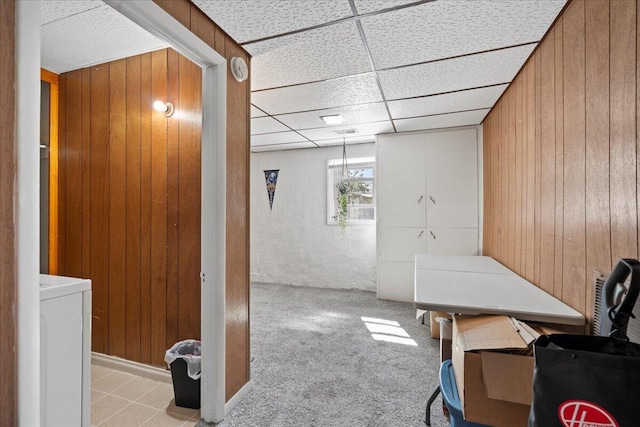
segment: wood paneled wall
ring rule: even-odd
[[[60,75],[59,126],[59,274],[91,278],[93,293],[92,347],[94,351],[163,367],[165,350],[179,339],[200,338],[200,177],[201,69],[171,49],[167,49],[70,72]],[[171,101],[177,112],[169,118],[151,108],[153,100]]]
[[[234,396],[250,379],[249,281],[249,217],[250,107],[250,80],[239,83],[228,72],[227,87],[227,144],[226,249],[226,400]],[[188,0],[153,0],[186,27],[228,60],[235,56],[241,57],[250,65],[250,57],[245,50],[226,34],[201,11]]]
[[[640,161],[638,125],[638,75],[639,71],[638,28],[639,6],[635,0],[572,0],[519,74],[484,121],[484,230],[483,251],[590,318],[594,270],[608,274],[620,257],[637,258],[640,192]]]
[[[18,424],[16,415],[17,401],[16,324],[15,314],[16,296],[16,259],[14,203],[17,199],[15,191],[16,183],[16,140],[15,136],[16,124],[15,106],[16,102],[15,83],[15,57],[15,1],[0,1],[0,74],[0,105],[6,106],[0,118],[0,363],[2,370],[0,377],[0,426],[13,426]]]
[[[200,315],[199,279],[186,281],[184,274],[199,273],[200,247],[192,243],[200,241],[199,152],[185,153],[182,140],[200,141],[200,128],[187,118],[174,127],[161,116],[135,106],[144,105],[158,93],[169,93],[168,99],[199,92],[190,79],[200,80],[200,69],[183,70],[183,60],[169,51],[165,60],[155,53],[112,63],[108,71],[90,69],[74,72],[70,93],[79,103],[67,103],[77,120],[68,131],[62,124],[59,132],[72,135],[73,141],[65,155],[73,165],[67,171],[61,159],[60,173],[68,177],[60,189],[59,198],[65,200],[69,192],[83,197],[71,197],[59,221],[66,231],[60,234],[60,264],[70,273],[109,282],[98,290],[94,281],[94,350],[158,365],[164,364],[157,352],[180,338],[199,335]],[[250,81],[239,83],[229,76],[227,84],[227,125],[226,336],[226,398],[230,400],[249,380],[249,235]],[[250,63],[250,56],[189,0],[155,0],[161,7],[227,59],[237,55]],[[96,82],[95,94],[77,89],[88,82]],[[194,176],[174,178],[187,170],[198,171],[197,181]],[[158,70],[180,78],[152,78]],[[91,225],[95,216],[103,219],[101,228]],[[110,117],[108,122],[94,118],[93,109],[104,117]],[[166,143],[166,153],[155,148]],[[61,121],[68,112],[60,108]],[[160,243],[164,239],[167,245],[166,251]],[[127,239],[132,234],[141,239]],[[130,258],[129,253],[141,255]]]

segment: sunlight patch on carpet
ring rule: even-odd
[[[372,338],[377,341],[382,341],[413,346],[417,346],[417,344],[410,336],[400,325],[399,323],[395,321],[375,318],[361,317],[361,319],[371,334]]]

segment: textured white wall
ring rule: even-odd
[[[251,164],[251,281],[318,287],[370,290],[376,291],[376,234],[375,225],[348,225],[345,231],[339,226],[327,225],[327,160],[342,158],[342,147],[332,147],[257,153],[252,153]],[[270,211],[263,170],[280,169],[272,212]],[[375,143],[346,146],[348,158],[375,156]]]

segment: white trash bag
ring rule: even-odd
[[[166,351],[164,361],[170,366],[172,362],[180,358],[184,360],[187,364],[188,376],[197,381],[201,376],[201,342],[198,340],[189,339],[175,343],[171,348]]]

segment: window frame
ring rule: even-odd
[[[336,213],[336,206],[335,187],[337,183],[334,177],[333,169],[342,167],[342,158],[339,159],[332,159],[328,160],[326,169],[327,175],[327,181],[326,194],[327,198],[326,211],[326,220],[328,226],[340,226],[340,222],[333,218]],[[375,178],[376,172],[376,158],[373,156],[366,156],[368,157],[347,158],[347,167],[350,168],[360,165],[370,165],[373,169],[373,176],[371,179],[373,191],[373,205],[374,219],[347,219],[345,224],[350,225],[375,226],[377,217],[376,200],[376,182]]]

